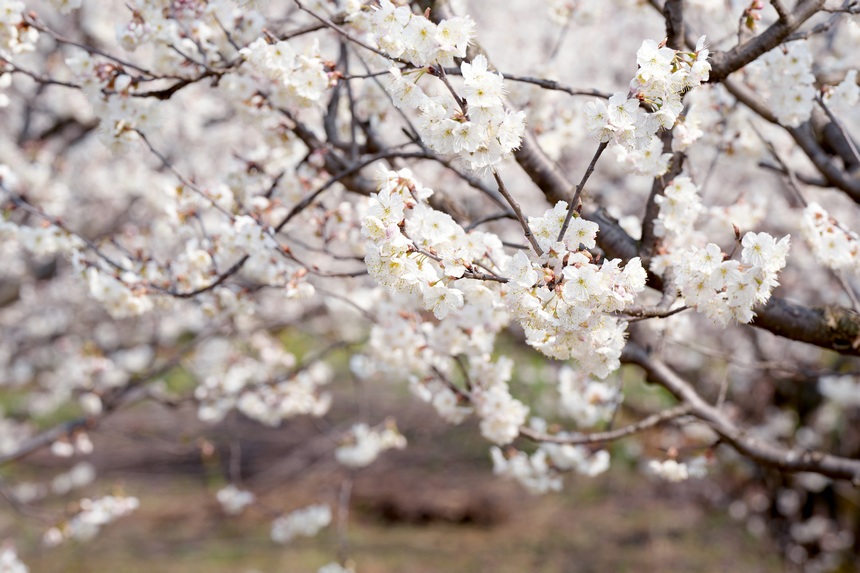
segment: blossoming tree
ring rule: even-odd
[[[112,2],[0,0],[0,323],[0,383],[10,399],[0,420],[0,464],[9,465],[45,448],[60,457],[88,453],[101,421],[134,402],[192,403],[199,419],[216,424],[233,411],[270,427],[299,416],[326,417],[338,377],[327,363],[330,348],[349,347],[351,377],[405,385],[449,424],[475,419],[496,473],[518,480],[532,494],[558,490],[569,471],[599,477],[611,464],[609,445],[661,433],[668,448],[643,453],[641,471],[675,482],[740,465],[750,476],[779,475],[770,504],[799,532],[782,540],[786,556],[812,571],[833,569],[852,548],[851,526],[837,515],[804,514],[800,502],[828,488],[856,498],[860,469],[858,441],[860,306],[855,290],[860,263],[860,154],[857,149],[860,6],[857,2],[670,0],[552,0],[520,31],[498,22],[522,8],[478,2],[151,0]],[[389,411],[336,430],[338,463],[365,467],[387,449],[407,446]],[[44,533],[48,545],[95,536],[102,526],[138,507],[133,497],[85,499]],[[315,533],[333,521],[333,507],[321,504],[285,510],[271,525],[276,543]],[[630,407],[624,388],[640,379],[665,389],[668,402]],[[257,503],[254,493],[231,484],[216,495],[228,515]],[[315,341],[312,353],[298,357],[278,336],[298,324]],[[195,381],[187,395],[173,395],[162,380],[179,368]],[[518,389],[539,377],[551,399],[529,403]],[[10,544],[0,554],[2,570],[27,571]],[[521,372],[516,359],[533,350],[545,358],[543,367]],[[94,477],[78,464],[67,474],[68,490]],[[546,43],[534,41],[534,30],[551,31]],[[345,560],[319,571],[347,571]],[[72,412],[48,427],[39,420]]]

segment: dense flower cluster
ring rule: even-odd
[[[375,9],[371,17],[371,24],[374,36],[378,44],[390,57],[407,61],[418,67],[436,64],[447,66],[453,65],[455,58],[465,58],[466,49],[474,33],[474,21],[468,16],[450,18],[442,21],[437,25],[423,15],[413,14],[409,6],[396,6],[389,0],[380,0],[379,7]]]
[[[484,172],[495,168],[511,151],[519,146],[525,129],[525,113],[521,111],[515,112],[506,109],[502,75],[489,71],[487,58],[479,54],[469,63],[461,63],[464,97],[427,96],[416,83],[426,71],[420,70],[404,74],[397,68],[391,68],[388,85],[396,106],[409,109],[418,109],[420,113],[416,126],[423,141],[435,151],[443,155],[452,155],[456,157],[473,171]]]
[[[660,207],[659,215],[655,223],[654,232],[657,237],[683,237],[688,234],[693,227],[698,216],[703,210],[697,187],[689,177],[681,176],[674,179],[664,190],[664,194],[655,197],[655,201]]]
[[[324,65],[318,54],[318,47],[315,43],[304,53],[299,53],[287,42],[278,42],[272,45],[262,38],[259,38],[239,52],[255,71],[270,81],[267,86],[269,89],[268,98],[273,105],[287,108],[306,107],[321,104],[323,95],[329,86],[329,78]]]
[[[242,490],[231,484],[217,491],[216,498],[224,512],[230,515],[237,515],[243,512],[246,507],[252,504],[256,501],[256,496],[251,492],[246,490]]]
[[[650,460],[648,464],[648,468],[650,472],[664,480],[671,482],[679,482],[684,481],[690,478],[699,478],[704,477],[707,473],[707,461],[705,457],[700,456],[693,459],[689,462],[680,462],[674,459],[667,459],[663,461],[654,460]]]
[[[814,86],[815,77],[812,71],[813,60],[806,39],[786,44],[783,49],[775,49],[765,54],[756,62],[755,66],[761,75],[761,84],[769,94],[768,105],[781,124],[795,128],[808,119],[812,113],[816,91]]]
[[[379,191],[371,199],[367,213],[362,221],[362,234],[369,239],[365,258],[370,274],[381,284],[396,292],[421,295],[425,309],[432,311],[436,318],[443,319],[453,310],[461,309],[464,304],[464,291],[449,285],[475,269],[496,267],[493,261],[506,260],[501,241],[494,235],[477,231],[467,233],[447,214],[432,209],[426,202],[433,190],[424,187],[414,179],[408,169],[395,172],[382,170],[379,177]]]
[[[33,51],[39,36],[38,31],[25,23],[23,15],[26,8],[25,3],[18,0],[0,0],[0,57],[8,57],[25,52]]]
[[[817,203],[811,201],[804,210],[801,227],[804,237],[815,255],[822,263],[835,270],[847,270],[855,273],[860,271],[860,236],[845,228]]]
[[[48,545],[56,545],[67,539],[73,538],[79,541],[86,541],[95,537],[101,528],[120,518],[133,512],[140,506],[137,498],[111,495],[96,499],[84,498],[79,503],[80,511],[66,522],[47,531],[44,536],[44,542]]]
[[[294,511],[273,521],[271,528],[271,539],[278,543],[286,543],[298,536],[312,537],[331,523],[332,515],[330,507],[326,505],[312,505]]]
[[[561,414],[575,422],[578,427],[591,427],[601,422],[605,422],[610,420],[623,399],[619,384],[613,385],[605,381],[599,380],[584,376],[582,372],[569,367],[565,366],[560,369],[558,385],[559,399],[559,410]]]
[[[582,372],[603,378],[620,366],[619,358],[624,342],[625,323],[610,314],[621,311],[634,300],[634,295],[645,288],[646,274],[638,257],[632,259],[622,268],[620,259],[596,261],[587,249],[595,248],[597,225],[574,214],[562,239],[557,242],[568,207],[565,202],[560,202],[541,217],[529,217],[529,223],[544,253],[540,256],[519,251],[505,266],[505,271],[510,280],[505,300],[508,312],[524,326],[528,343],[548,356],[558,359],[574,359]]]
[[[402,449],[406,447],[406,438],[391,424],[387,424],[383,430],[379,431],[370,427],[366,424],[356,424],[351,429],[345,443],[337,448],[335,452],[335,457],[339,463],[352,467],[363,467],[370,464],[384,451],[390,449]]]
[[[629,93],[617,92],[606,103],[597,99],[586,106],[586,125],[590,137],[598,141],[614,143],[619,151],[619,157],[628,163],[636,173],[653,177],[663,174],[668,167],[669,154],[664,154],[662,143],[656,134],[661,129],[672,129],[676,124],[683,109],[682,96],[688,90],[699,85],[709,77],[710,65],[707,61],[709,50],[705,48],[705,38],[701,37],[694,52],[683,52],[659,45],[653,40],[645,40],[637,53],[638,72],[631,82]]]
[[[14,547],[4,546],[0,550],[0,573],[28,573],[29,569],[18,557]]]
[[[547,251],[540,257],[519,251],[512,257],[505,255],[498,238],[488,233],[472,232],[467,234],[448,215],[440,213],[423,204],[432,192],[414,181],[409,172],[382,172],[379,192],[373,198],[363,222],[363,232],[372,241],[367,247],[366,259],[370,273],[382,284],[397,292],[422,296],[424,307],[441,320],[467,304],[464,291],[448,285],[461,283],[478,269],[493,272],[502,265],[508,280],[503,289],[506,308],[525,328],[529,344],[555,358],[576,360],[583,373],[603,377],[618,368],[626,323],[608,314],[622,310],[645,285],[645,272],[637,258],[629,261],[622,270],[619,259],[596,264],[586,249],[595,247],[596,225],[576,215],[561,241],[557,241],[568,207],[563,201],[540,217],[530,217],[529,223],[540,246]],[[482,434],[493,442],[503,444],[511,442],[529,411],[510,395],[504,375],[491,384],[477,387],[471,397],[482,422]],[[441,386],[429,400],[456,419],[459,411],[456,396]]]
[[[328,393],[320,392],[319,388],[329,382],[332,374],[329,368],[318,361],[305,368],[297,369],[295,357],[269,337],[261,334],[250,340],[259,357],[243,356],[231,359],[229,354],[217,358],[215,364],[207,364],[199,370],[204,379],[195,390],[195,397],[198,402],[198,415],[203,421],[214,422],[222,420],[234,407],[247,416],[269,426],[277,426],[285,419],[300,415],[323,416],[328,410],[332,399]]]
[[[742,239],[743,248],[740,261],[726,260],[718,245],[711,243],[704,248],[691,247],[679,264],[675,267],[677,284],[686,304],[695,307],[714,321],[724,326],[733,321],[744,323],[751,321],[754,316],[753,307],[767,302],[774,287],[778,285],[777,274],[785,265],[789,247],[789,235],[777,241],[770,234],[748,232]]]
[[[244,10],[231,0],[133,0],[128,3],[132,16],[127,23],[116,27],[116,39],[125,50],[132,52],[144,45],[156,47],[156,69],[174,68],[183,61],[177,51],[192,53],[199,51],[225,54],[232,54],[235,50],[234,44],[244,45],[258,38],[264,26],[264,18],[258,10]],[[218,32],[225,27],[230,29],[232,42]],[[78,0],[52,0],[56,2],[78,2]]]
[[[435,151],[443,155],[454,155],[472,170],[481,172],[493,169],[521,143],[525,125],[525,113],[505,109],[505,93],[502,75],[489,70],[489,64],[485,56],[479,54],[470,62],[463,62],[460,66],[463,82],[463,96],[453,93],[448,96],[429,97],[417,83],[429,70],[432,75],[444,75],[444,66],[452,66],[455,58],[465,58],[467,46],[473,34],[474,23],[467,17],[454,17],[435,24],[424,16],[413,14],[407,6],[394,7],[389,0],[384,0],[372,16],[372,31],[378,45],[393,58],[406,60],[415,66],[430,66],[407,72],[397,67],[391,67],[387,87],[397,107],[420,110],[420,118],[416,126],[423,141]]]
[[[517,481],[533,494],[541,494],[562,489],[562,472],[576,471],[581,474],[593,477],[606,471],[609,467],[610,456],[606,450],[598,450],[593,452],[586,446],[550,443],[541,443],[534,453],[530,454],[509,447],[505,453],[499,447],[492,447],[491,452],[495,473]],[[530,427],[544,433],[547,428],[546,422],[539,418],[531,418]],[[561,432],[553,436],[560,439],[572,436],[568,433]]]

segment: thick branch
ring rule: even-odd
[[[642,222],[642,234],[639,251],[643,266],[647,269],[651,260],[657,253],[662,242],[655,232],[655,222],[660,212],[660,205],[656,200],[658,196],[663,196],[666,188],[677,177],[681,174],[685,157],[684,152],[674,152],[667,173],[654,179]],[[671,153],[672,131],[666,131],[662,134],[663,146],[663,151]]]
[[[665,19],[666,25],[667,46],[675,50],[682,50],[684,46],[683,0],[666,0],[663,9],[663,14]]]
[[[760,308],[752,324],[780,336],[834,350],[841,353],[860,356],[860,315],[848,309],[837,306],[829,306],[818,308],[811,308],[796,304],[773,296],[764,307]]]

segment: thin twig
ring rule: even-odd
[[[580,433],[561,435],[562,436],[538,432],[528,427],[520,427],[520,436],[538,442],[572,445],[582,445],[608,442],[639,433],[651,428],[687,415],[691,413],[692,407],[687,404],[681,404],[670,409],[648,417],[638,422],[614,430],[584,434]]]
[[[497,171],[493,170],[493,175],[497,183],[500,192],[509,203],[516,217],[523,229],[526,238],[536,252],[538,256],[542,255],[543,251],[534,236],[526,219],[525,218],[519,205],[510,194],[505,186],[503,181]]]
[[[593,172],[598,160],[608,145],[608,142],[601,142],[598,147],[579,183],[576,187],[569,203],[567,214],[556,241],[561,243],[568,228],[574,212],[577,208],[579,199],[582,191],[587,181]]]

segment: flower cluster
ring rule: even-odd
[[[622,269],[620,259],[604,260],[599,264],[589,252],[596,244],[597,225],[575,214],[561,241],[556,242],[567,212],[567,203],[559,202],[553,209],[547,210],[543,217],[529,217],[529,223],[544,253],[539,257],[520,251],[508,261],[505,271],[510,280],[507,286],[506,305],[511,315],[520,321],[526,332],[528,343],[548,356],[562,360],[575,359],[582,373],[602,378],[618,368],[626,324],[609,314],[621,311],[634,300],[634,295],[645,288],[646,274],[638,257],[631,259]]]
[[[0,57],[11,59],[11,55],[33,51],[39,35],[37,30],[24,22],[23,14],[26,9],[25,3],[18,0],[0,0]]]
[[[813,60],[806,40],[801,40],[786,44],[783,48],[772,50],[764,55],[754,64],[762,75],[761,79],[769,94],[768,101],[769,107],[782,125],[796,127],[810,118],[813,108],[816,91],[814,86],[815,77],[812,71]]]
[[[420,110],[420,116],[416,126],[423,141],[436,152],[443,155],[454,155],[473,171],[482,172],[491,170],[520,145],[525,127],[525,113],[521,111],[515,112],[505,109],[503,77],[488,70],[488,60],[482,55],[478,55],[469,63],[465,62],[461,64],[464,98],[458,102],[452,97],[437,96],[431,98],[422,91],[417,82],[426,71],[420,70],[404,76],[397,67],[391,69],[387,87],[398,107]]]
[[[289,108],[305,108],[320,104],[323,100],[323,95],[330,85],[330,80],[325,65],[319,55],[318,45],[315,43],[303,53],[297,53],[289,43],[283,41],[270,44],[263,38],[259,38],[240,51],[252,68],[268,81],[267,86],[270,91],[268,97],[273,106]]]
[[[277,543],[286,543],[298,536],[312,537],[331,523],[332,515],[330,507],[326,505],[314,505],[296,510],[285,516],[281,516],[273,521],[271,528],[271,539]]]
[[[153,308],[153,301],[148,295],[144,285],[137,286],[141,281],[140,277],[132,272],[111,274],[91,266],[86,272],[87,280],[91,296],[103,304],[112,317],[119,318],[138,316],[147,312]]]
[[[605,449],[593,452],[584,446],[565,444],[541,443],[535,452],[530,455],[510,447],[506,453],[496,446],[491,449],[491,456],[494,467],[494,473],[516,480],[531,493],[540,494],[560,490],[562,486],[562,474],[571,471],[593,477],[606,471],[609,467],[610,455]],[[543,419],[533,418],[530,422],[530,426],[537,431],[546,432],[547,424]],[[570,433],[560,432],[555,437],[562,438],[570,437]]]
[[[250,356],[231,357],[229,353],[204,369],[202,381],[195,390],[194,395],[199,404],[197,417],[208,422],[219,422],[234,407],[247,416],[269,426],[277,426],[285,419],[300,415],[323,416],[331,405],[331,394],[319,391],[320,387],[328,383],[332,375],[330,369],[322,362],[314,362],[308,368],[295,369],[295,356],[285,351],[276,341],[259,334],[251,340],[252,349],[257,353],[258,358]]]
[[[667,170],[670,155],[663,153],[662,143],[656,134],[661,129],[673,129],[683,111],[682,94],[709,78],[710,65],[707,61],[709,50],[705,48],[705,37],[701,37],[694,52],[683,52],[659,45],[652,40],[645,40],[637,53],[638,72],[631,82],[629,93],[617,92],[606,102],[596,100],[586,105],[586,125],[590,137],[598,141],[615,143],[619,150],[620,158],[630,164],[636,173],[653,177],[659,176]]]
[[[445,318],[451,311],[464,307],[464,291],[449,285],[481,265],[485,268],[494,268],[493,260],[506,259],[500,240],[494,235],[475,231],[467,233],[449,215],[433,209],[425,203],[433,191],[424,187],[413,178],[409,169],[396,172],[381,170],[379,180],[379,192],[372,196],[367,213],[362,221],[362,234],[370,240],[366,247],[365,261],[369,272],[378,282],[395,292],[418,294],[422,296],[424,308],[431,311],[439,319]]]
[[[416,126],[423,141],[437,153],[455,156],[473,171],[482,172],[489,171],[520,144],[525,126],[525,113],[506,110],[505,104],[503,78],[501,74],[490,72],[487,58],[481,54],[459,66],[463,80],[463,95],[428,97],[417,83],[429,71],[433,75],[444,75],[444,66],[454,66],[454,58],[464,58],[475,25],[469,17],[456,17],[434,24],[424,16],[414,15],[407,6],[395,7],[387,0],[382,0],[380,8],[373,13],[372,30],[379,47],[393,58],[404,59],[421,68],[405,74],[397,67],[391,67],[387,87],[397,107],[420,110],[420,117]]]
[[[0,547],[0,573],[28,573],[29,569],[18,557],[15,548],[7,545],[2,546],[4,547]]]
[[[239,489],[235,485],[231,484],[216,492],[216,497],[222,508],[225,513],[231,515],[238,515],[248,506],[255,502],[256,498],[252,492]]]
[[[860,271],[860,236],[845,228],[817,203],[811,201],[804,210],[801,225],[802,233],[817,259],[833,270],[848,270],[852,272]]]
[[[848,72],[843,80],[837,86],[826,89],[824,96],[825,103],[831,108],[834,113],[845,113],[855,108],[860,100],[860,88],[857,81],[858,69],[848,71]]]
[[[565,365],[559,372],[558,392],[560,400],[558,405],[561,414],[571,419],[580,427],[590,427],[600,422],[610,420],[623,398],[619,385],[613,386],[603,381],[593,379]]]
[[[116,39],[123,49],[131,52],[143,45],[154,49],[155,69],[180,73],[187,72],[187,66],[182,65],[186,60],[176,52],[190,53],[199,52],[212,59],[234,56],[237,48],[260,36],[265,24],[264,16],[257,10],[242,9],[234,0],[130,0],[127,4],[132,16],[129,21],[116,27]],[[74,3],[80,0],[52,0],[56,2]]]
[[[678,461],[674,459],[668,459],[661,462],[656,460],[650,460],[648,464],[648,471],[664,480],[677,483],[691,478],[700,478],[705,476],[707,472],[707,460],[704,456],[699,456],[687,463]]]
[[[821,394],[834,403],[844,407],[860,407],[860,383],[854,376],[846,375],[844,376],[830,376],[822,377],[818,383],[818,389]]]
[[[655,222],[654,232],[657,237],[681,237],[687,234],[692,228],[703,208],[697,187],[689,177],[683,176],[674,179],[665,189],[663,195],[655,196],[655,201],[660,207],[659,214]]]
[[[102,527],[136,510],[139,506],[139,500],[133,497],[111,496],[95,499],[84,498],[79,503],[80,511],[68,521],[47,531],[44,535],[44,542],[50,546],[55,546],[67,539],[73,538],[79,541],[87,541],[93,538],[98,534]]]
[[[66,63],[81,86],[95,113],[100,118],[98,134],[103,144],[114,151],[121,151],[124,145],[137,140],[139,131],[148,131],[158,126],[160,122],[159,115],[151,104],[139,98],[128,97],[132,82],[132,78],[122,67],[110,62],[99,62],[91,54],[84,52],[77,52],[66,59]]]
[[[70,255],[74,252],[81,250],[84,246],[83,240],[51,224],[37,227],[18,225],[11,221],[0,219],[0,239],[17,241],[21,246],[36,255],[40,256],[58,254]]]
[[[474,33],[474,21],[468,16],[450,18],[435,24],[423,15],[413,14],[408,6],[396,6],[389,0],[380,0],[379,7],[374,10],[370,21],[373,34],[379,47],[393,58],[407,61],[418,67],[436,64],[448,66],[454,65],[454,58],[464,58],[469,44]]]
[[[705,248],[691,247],[675,267],[677,284],[686,304],[694,307],[719,324],[726,326],[732,321],[747,323],[754,317],[753,306],[767,302],[774,287],[778,285],[777,274],[784,267],[789,247],[789,235],[777,241],[767,233],[749,233],[742,238],[742,261],[726,260],[717,244],[710,243]]]
[[[471,400],[478,415],[481,419],[480,428],[483,437],[496,444],[503,445],[510,443],[519,435],[520,428],[526,421],[530,409],[511,395],[508,383],[512,375],[513,361],[502,356],[496,363],[485,361],[475,361],[472,365],[470,378],[475,379],[476,385],[471,392]]]
[[[530,456],[524,452],[516,450],[510,450],[506,456],[499,447],[494,447],[490,450],[495,474],[516,480],[528,491],[533,494],[538,494],[561,490],[563,483],[560,473],[552,466],[545,449],[540,448]]]
[[[363,467],[370,464],[384,451],[390,449],[403,449],[406,445],[406,438],[399,433],[393,423],[388,423],[382,431],[374,430],[364,423],[354,425],[350,431],[345,443],[337,448],[335,452],[335,457],[339,463],[352,467]]]

